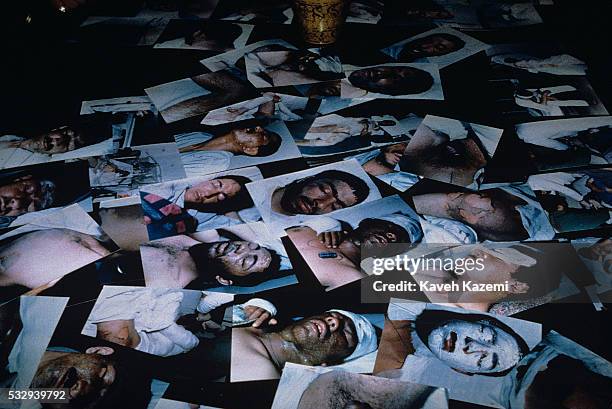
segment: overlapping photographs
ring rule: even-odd
[[[398,195],[370,202],[353,208],[341,210],[318,221],[287,229],[287,234],[321,285],[329,291],[367,276],[360,267],[361,247],[369,244],[408,243],[419,243],[423,237],[418,215]]]
[[[524,143],[529,158],[536,170],[542,172],[578,168],[593,165],[608,165],[612,159],[612,117],[606,116],[604,117],[578,118],[526,123],[516,125],[516,132],[518,136]]]
[[[155,185],[148,185],[140,189],[140,194],[144,217],[150,239],[154,240],[179,234],[185,234],[250,222],[260,221],[261,217],[245,185],[263,178],[258,168],[251,167],[207,175],[202,177],[189,178]]]
[[[418,63],[407,63],[403,64],[391,63],[374,66],[357,67],[353,66],[345,66],[346,79],[341,80],[341,97],[347,99],[372,99],[376,98],[391,99],[418,99],[443,100],[444,98],[438,66],[434,64]]]
[[[380,192],[369,177],[355,160],[350,160],[330,165],[326,165],[306,170],[269,178],[248,184],[247,188],[263,220],[274,234],[284,235],[284,229],[289,227],[303,225],[311,221],[315,222],[320,219],[322,215],[327,215],[341,209],[351,207],[381,198]]]
[[[283,121],[276,121],[266,124],[261,122],[247,123],[243,122],[239,123],[234,122],[224,126],[218,126],[213,129],[177,134],[175,138],[187,177],[195,177],[274,161],[291,159],[301,157],[300,153],[292,137]]]
[[[254,26],[249,25],[210,21],[204,20],[171,20],[168,24],[164,32],[159,38],[154,48],[177,49],[186,49],[205,50],[219,52],[225,52],[240,48],[245,46]]]
[[[316,408],[329,409],[338,407],[361,408],[385,407],[391,409],[415,409],[426,408],[430,406],[442,409],[447,408],[447,398],[445,389],[394,380],[319,367],[311,367],[288,363],[284,369],[275,398],[272,409],[312,409]]]
[[[252,293],[297,283],[292,266],[282,242],[271,234],[263,223],[248,223],[191,234],[170,237],[143,244],[140,248],[146,285],[157,288],[184,288],[232,293]]]
[[[408,143],[399,162],[400,171],[416,174],[431,179],[466,187],[477,188],[484,178],[484,169],[494,154],[504,130],[487,126],[469,123],[457,120],[428,115],[424,119]]]
[[[450,28],[437,28],[415,36],[391,45],[381,50],[398,62],[415,63],[436,63],[440,69],[469,57],[487,49],[488,45],[472,37]]]

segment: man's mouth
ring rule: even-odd
[[[444,342],[443,349],[445,351],[451,353],[453,353],[455,349],[457,339],[457,335],[455,332],[451,331],[448,335]]]
[[[327,335],[329,331],[327,326],[326,323],[320,320],[310,320],[308,323],[310,328],[315,335],[319,340],[323,340]]]

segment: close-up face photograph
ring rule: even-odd
[[[612,4],[545,0],[136,0],[132,1],[42,0],[16,3],[1,16],[7,28],[0,127],[0,389],[0,408],[47,409],[481,409],[612,409],[612,357],[609,340],[612,265],[610,239],[612,220],[612,90],[609,85]],[[65,399],[22,400],[26,393],[62,392]]]

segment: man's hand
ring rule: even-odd
[[[323,243],[325,247],[330,248],[337,248],[344,240],[349,232],[343,231],[332,231],[328,232],[321,233],[317,236],[321,243]]]
[[[273,317],[271,313],[263,308],[249,305],[243,307],[244,312],[248,315],[248,320],[256,320],[252,323],[252,327],[257,328],[265,324],[270,325],[277,325],[277,320]]]

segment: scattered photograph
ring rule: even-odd
[[[265,224],[258,222],[227,227],[186,235],[180,235],[145,243],[140,248],[146,286],[158,288],[182,288],[230,293],[252,293],[297,283],[297,279],[293,273],[292,266],[281,240],[270,233]]]
[[[246,22],[253,24],[268,23],[287,24],[291,24],[293,17],[293,12],[291,2],[284,0],[267,0],[255,3],[245,0],[220,0],[212,16],[213,18],[223,20]]]
[[[93,407],[103,409],[108,409],[120,407],[129,407],[135,409],[147,409],[151,402],[155,403],[163,396],[169,384],[152,378],[139,356],[107,346],[107,342],[100,345],[84,347],[77,349],[68,345],[52,343],[44,353],[39,363],[30,387],[43,389],[64,388],[77,391],[67,397],[63,404],[78,408]],[[85,385],[85,391],[77,385]]]
[[[249,81],[257,88],[262,88],[306,84],[335,80],[344,78],[340,59],[336,56],[324,56],[308,50],[289,50],[287,51],[264,51],[252,52],[245,55],[246,70]]]
[[[150,112],[156,112],[155,107],[148,96],[133,96],[129,97],[122,97],[94,100],[82,101],[80,115],[84,115],[93,114],[99,112],[115,113],[124,112],[135,112],[139,113]]]
[[[566,119],[518,124],[515,129],[518,136],[525,144],[528,155],[536,169],[541,172],[576,168],[594,165],[606,165],[612,162],[612,116],[601,117]]]
[[[361,245],[399,243],[419,243],[423,237],[418,215],[398,196],[391,196],[373,201],[354,208],[348,208],[304,225],[287,229],[287,234],[321,285],[328,291],[361,279],[367,275],[361,270]]]
[[[193,290],[120,286],[104,286],[82,330],[81,334],[157,356],[167,357],[186,353],[194,349],[200,342],[199,332],[207,331],[205,316],[218,307],[223,310],[234,300],[231,295],[205,292]]]
[[[308,222],[320,219],[320,215],[326,215],[341,209],[354,206],[381,198],[380,193],[370,178],[355,160],[350,160],[269,178],[248,184],[247,188],[263,220],[274,234],[285,235],[284,229],[294,226],[301,226]]]
[[[448,407],[445,389],[421,385],[373,376],[357,374],[323,367],[312,367],[289,363],[284,368],[275,397],[272,409],[302,409],[367,408],[410,409],[438,408],[443,409]]]
[[[302,120],[309,98],[270,92],[266,92],[261,96],[247,101],[241,102],[210,111],[203,119],[201,124],[211,126],[220,125],[239,121],[252,119],[273,120],[280,120],[288,122]]]
[[[218,126],[209,131],[197,131],[175,135],[176,142],[187,177],[195,177],[270,162],[301,157],[300,153],[292,137],[283,121],[277,121],[267,124],[261,124],[231,123],[226,126]]]
[[[85,161],[77,161],[73,162],[60,162],[43,165],[37,165],[0,171],[0,229],[19,226],[30,223],[41,215],[51,212],[58,208],[77,203],[87,212],[93,211],[89,180],[87,172],[87,165]],[[70,178],[65,177],[70,174]]]
[[[22,296],[10,302],[0,306],[0,314],[2,318],[0,341],[2,348],[1,360],[4,366],[0,380],[2,387],[0,394],[0,404],[5,409],[20,408],[22,402],[10,399],[8,393],[9,389],[14,390],[23,390],[29,387],[36,372],[39,363],[51,339],[68,301],[67,297]]]
[[[75,204],[38,217],[31,224],[27,224],[0,235],[0,256],[4,261],[4,267],[0,275],[0,302],[7,301],[23,293],[37,293],[51,286],[63,276],[82,267],[107,256],[118,250],[118,246],[113,242],[81,207]]]
[[[253,43],[237,50],[227,52],[206,58],[200,61],[206,68],[213,72],[235,67],[236,66],[240,66],[244,71],[244,56],[250,53],[278,51],[296,50],[296,47],[281,39],[271,39]]]
[[[588,68],[585,62],[563,50],[559,45],[552,43],[513,43],[509,44],[496,44],[485,51],[490,58],[492,68],[496,71],[495,75],[500,77],[511,75],[511,73],[521,72],[529,74],[548,74],[558,76],[585,76]]]
[[[400,120],[390,115],[366,117],[348,117],[336,113],[316,117],[305,134],[302,138],[296,138],[296,143],[304,157],[320,157],[371,149],[376,146],[380,146],[400,141],[404,141],[410,136],[409,129],[410,122]]]
[[[572,240],[572,244],[583,262],[594,277],[596,282],[596,292],[600,294],[607,293],[612,290],[612,239],[608,238],[596,238],[588,237],[588,238]]]
[[[528,180],[529,185],[535,193],[538,200],[548,215],[551,224],[557,233],[563,233],[576,231],[591,230],[609,227],[612,222],[612,167],[570,172],[559,172],[534,175],[530,176]]]
[[[389,99],[419,99],[440,100],[444,99],[440,76],[437,65],[424,63],[402,64],[391,63],[374,66],[361,67],[345,66],[346,78],[341,81],[341,97],[347,99],[372,99],[376,98]]]
[[[76,35],[79,41],[87,43],[102,44],[108,44],[124,46],[152,46],[158,39],[164,30],[168,22],[167,18],[155,16],[138,18],[98,16],[89,16],[82,24]]]
[[[169,123],[196,116],[204,115],[212,110],[256,97],[257,93],[250,85],[227,71],[221,71],[199,75],[175,81],[145,89],[146,93],[151,99],[165,121]]]
[[[485,168],[493,156],[503,133],[502,129],[446,118],[431,115],[427,115],[411,138],[399,162],[400,171],[416,174],[423,177],[448,183],[471,188],[477,188],[483,181]]]
[[[447,389],[450,399],[499,408],[507,407],[503,400],[503,393],[511,393],[504,387],[506,376],[516,376],[515,370],[542,339],[542,328],[540,324],[517,319],[445,306],[392,299],[389,307],[374,371],[377,376],[394,373],[395,379]]]
[[[139,146],[134,146],[122,149],[115,154],[89,158],[87,161],[89,166],[89,179],[91,184],[94,201],[98,202],[122,197],[137,196],[139,186],[186,178],[186,174],[176,144],[172,143]]]
[[[225,52],[243,47],[246,43],[253,29],[253,25],[238,24],[205,20],[171,20],[153,48],[207,50],[219,52]]]
[[[383,49],[382,52],[392,57],[396,61],[408,63],[436,63],[441,69],[478,53],[487,49],[489,45],[451,28],[444,27],[434,29],[394,44]]]
[[[125,136],[125,130],[127,118],[125,114],[113,115],[109,113],[95,113],[87,115],[82,115],[72,122],[39,134],[23,136],[11,135],[0,136],[0,169],[5,169],[44,163],[63,161],[107,154],[115,152],[118,148],[119,143]]]
[[[144,218],[150,241],[176,235],[227,227],[234,225],[259,221],[261,217],[246,187],[247,183],[264,179],[261,173],[257,167],[250,167],[212,174],[202,177],[190,178],[153,185],[148,185],[140,188],[140,195]]]
[[[550,240],[556,235],[534,192],[525,184],[489,188],[475,191],[448,188],[437,192],[418,194],[412,197],[416,212],[423,216],[421,220],[425,243],[456,244],[472,244],[484,241],[495,241],[499,242],[532,240],[541,241]]]
[[[383,16],[385,4],[383,0],[354,0],[349,3],[349,8],[345,22],[349,23],[378,24]]]
[[[123,198],[106,200],[100,203],[97,215],[100,221],[100,226],[104,231],[122,250],[130,252],[138,252],[141,244],[149,241],[147,229],[139,195]]]
[[[518,120],[528,120],[532,117],[607,115],[608,112],[587,80],[583,77],[566,76],[544,77],[540,75],[535,78],[525,79],[510,78],[490,80],[491,93],[497,110],[503,115]]]
[[[374,367],[374,362],[378,347],[378,335],[384,322],[383,314],[366,314],[338,309],[329,309],[309,315],[289,318],[286,323],[277,323],[273,326],[267,325],[232,328],[232,342],[230,382],[237,382],[279,379],[286,364],[297,363],[310,366],[337,369],[358,373],[371,373]],[[266,300],[262,300],[276,310],[282,306],[272,304]]]

